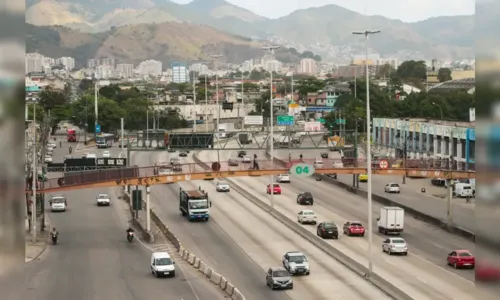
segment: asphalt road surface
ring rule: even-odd
[[[68,200],[68,210],[62,213],[47,212],[53,225],[60,231],[60,244],[51,245],[39,261],[31,262],[25,269],[27,293],[23,299],[66,300],[70,299],[85,300],[115,299],[120,300],[180,299],[189,300],[198,300],[202,299],[219,300],[224,299],[222,292],[210,283],[197,271],[189,267],[180,268],[178,263],[175,278],[156,278],[151,274],[149,263],[151,251],[139,242],[129,243],[126,239],[125,230],[128,226],[129,213],[123,201],[116,198],[117,191],[114,187],[107,189],[93,189],[78,190],[65,193]],[[95,201],[96,194],[104,192],[108,193],[112,198],[111,207],[97,207]],[[54,160],[63,160],[60,156],[66,154],[66,143],[63,151],[54,152]],[[95,149],[89,149],[89,152],[100,153]],[[120,150],[112,148],[115,155]],[[17,297],[8,299],[21,299]],[[13,282],[17,279],[12,277]]]

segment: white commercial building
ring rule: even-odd
[[[209,69],[207,65],[199,63],[197,63],[192,65],[191,65],[189,69],[194,72],[198,73],[199,75],[203,75],[207,74],[208,75],[210,70]]]
[[[309,74],[314,75],[312,74],[317,74],[318,70],[316,61],[313,59],[309,58],[305,58],[300,61],[299,73],[304,74]]]
[[[241,66],[241,72],[251,72],[254,68],[254,61],[252,60],[248,60],[244,62],[243,62]]]
[[[144,75],[157,76],[161,76],[162,74],[162,62],[154,60],[147,60],[142,62],[137,66],[137,67],[135,71],[137,74]]]
[[[95,77],[98,79],[107,79],[113,77],[114,74],[113,69],[111,66],[105,65],[100,65],[95,68]]]
[[[189,72],[186,66],[181,63],[173,63],[172,66],[172,82],[175,83],[184,83],[189,82]]]
[[[133,64],[117,64],[116,69],[115,75],[118,77],[123,78],[128,78],[133,77],[134,73],[134,68]]]
[[[282,63],[279,61],[274,59],[272,60],[268,60],[264,62],[264,69],[268,72],[278,72],[280,71],[282,67]]]
[[[56,62],[64,66],[65,70],[70,71],[75,68],[75,62],[74,58],[70,57],[62,57],[58,59],[57,58]]]

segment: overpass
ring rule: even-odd
[[[194,180],[211,180],[217,178],[252,176],[275,175],[288,173],[291,166],[299,162],[313,165],[315,160],[305,159],[301,161],[292,161],[284,168],[277,163],[270,160],[257,160],[260,170],[251,170],[251,163],[243,163],[239,160],[237,165],[230,165],[229,161],[211,162],[205,162],[211,165],[211,169],[196,163],[181,164],[179,170],[169,175],[158,175],[156,166],[142,167],[134,166],[121,169],[75,172],[67,173],[60,177],[49,179],[45,182],[43,189],[38,189],[36,193],[42,193],[64,191],[79,189],[134,185],[141,186],[146,186]],[[384,168],[376,167],[372,168],[372,174],[387,175],[398,175],[410,177],[419,177],[449,179],[464,179],[475,178],[475,171],[463,171],[444,168],[428,168],[424,160],[415,160],[415,165],[419,164],[420,168],[398,168],[392,167]],[[338,168],[332,167],[338,159],[323,159],[323,167],[315,167],[315,174],[367,174],[367,167],[350,167]],[[359,160],[353,165],[361,166],[366,165],[366,160]],[[25,193],[32,194],[31,187],[27,186]],[[408,160],[409,166],[412,160]]]

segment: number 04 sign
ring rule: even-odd
[[[310,176],[314,174],[315,173],[315,169],[314,166],[302,163],[300,163],[292,166],[289,171],[292,175],[303,176]]]

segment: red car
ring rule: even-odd
[[[346,222],[343,227],[343,231],[345,235],[349,236],[354,235],[358,235],[363,237],[365,233],[365,229],[361,222],[357,221],[353,221],[351,222]]]
[[[493,264],[489,263],[484,263],[485,262],[478,264],[478,265],[475,269],[475,277],[476,281],[491,282],[493,282],[500,281],[500,267],[494,266]]]
[[[282,191],[280,185],[278,184],[273,184],[273,194],[281,194]],[[267,185],[267,194],[270,194],[271,193],[271,189],[270,185]]]
[[[461,268],[474,268],[475,266],[475,257],[471,253],[469,250],[455,250],[448,254],[447,259],[447,261],[448,265],[452,266],[456,269]]]

